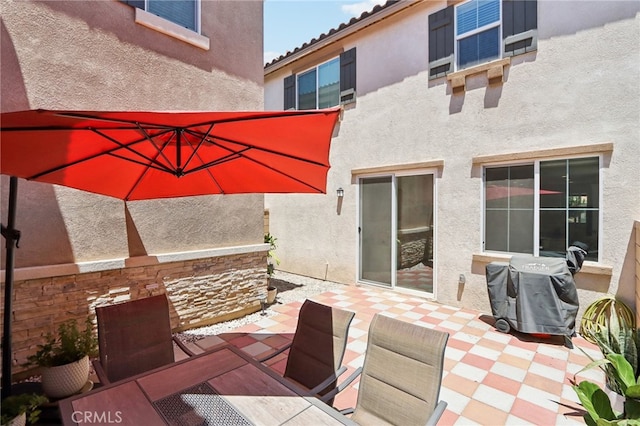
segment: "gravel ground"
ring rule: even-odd
[[[276,300],[272,306],[276,306],[279,304],[285,304],[296,301],[302,301],[315,295],[338,288],[344,288],[344,284],[321,280],[289,273],[282,271],[276,271],[270,282],[278,289]],[[181,340],[192,342],[207,336],[214,335],[231,331],[244,325],[254,323],[277,314],[269,305],[262,316],[261,311],[236,319],[222,322],[208,326],[187,330],[177,335]]]

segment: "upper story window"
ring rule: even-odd
[[[157,15],[194,31],[199,33],[199,7],[200,5],[198,0],[146,0],[146,10],[149,12]]]
[[[197,33],[200,33],[200,12],[201,0],[125,0],[124,2],[130,5],[153,14]]]
[[[340,66],[339,58],[335,58],[308,71],[298,74],[297,79],[298,94],[297,99],[297,109],[301,110],[308,109],[326,108],[338,105],[340,102]]]
[[[461,69],[500,58],[500,0],[472,0],[457,6],[456,11],[456,32],[457,68]]]
[[[339,56],[297,74],[292,74],[284,79],[284,109],[300,109],[298,110],[325,108],[348,103],[355,101],[356,77],[356,49],[352,48]]]
[[[429,79],[441,77],[449,73],[504,57],[525,53],[537,49],[537,0],[469,0],[446,8],[429,15]]]
[[[532,163],[490,167],[485,167],[484,210],[485,214],[484,231],[484,251],[532,254],[536,256],[564,256],[567,248],[575,241],[581,241],[589,246],[588,260],[598,261],[598,249],[600,230],[600,156],[591,157],[537,161]]]

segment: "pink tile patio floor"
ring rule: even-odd
[[[590,361],[577,347],[582,348],[594,358],[602,357],[597,347],[578,336],[572,339],[574,349],[566,348],[558,336],[548,339],[537,339],[519,333],[503,334],[494,329],[492,315],[442,305],[420,298],[382,289],[367,287],[346,286],[342,289],[326,292],[311,298],[315,301],[353,311],[357,313],[351,325],[344,363],[349,369],[344,378],[363,363],[369,324],[374,314],[380,313],[450,333],[446,351],[441,396],[449,404],[439,423],[443,425],[561,425],[584,424],[581,408],[568,380]],[[205,349],[225,339],[253,356],[265,355],[289,341],[295,331],[300,302],[287,304],[276,304],[268,308],[279,312],[276,316],[266,317],[258,322],[218,336],[210,336],[197,343]],[[340,408],[355,407],[358,386],[357,381],[336,397],[334,406]],[[579,374],[578,379],[587,379],[602,385],[605,376],[596,369]],[[269,366],[282,374],[286,361],[286,352],[272,359]]]

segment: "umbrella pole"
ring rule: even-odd
[[[15,229],[15,225],[17,198],[17,177],[11,175],[10,180],[7,227],[2,226],[2,235],[6,241],[5,285],[4,306],[3,334],[2,341],[2,384],[1,395],[2,400],[11,394],[12,374],[12,356],[11,333],[12,307],[12,295],[14,264],[14,248],[18,246],[18,242],[20,237],[20,231]]]

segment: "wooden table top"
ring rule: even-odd
[[[231,416],[236,420],[227,424],[282,425],[355,425],[352,421],[316,398],[305,396],[302,390],[232,345],[224,345],[213,350],[92,391],[88,393],[68,398],[59,402],[63,425],[104,424],[135,425],[148,425],[183,424],[187,425],[222,424]]]

